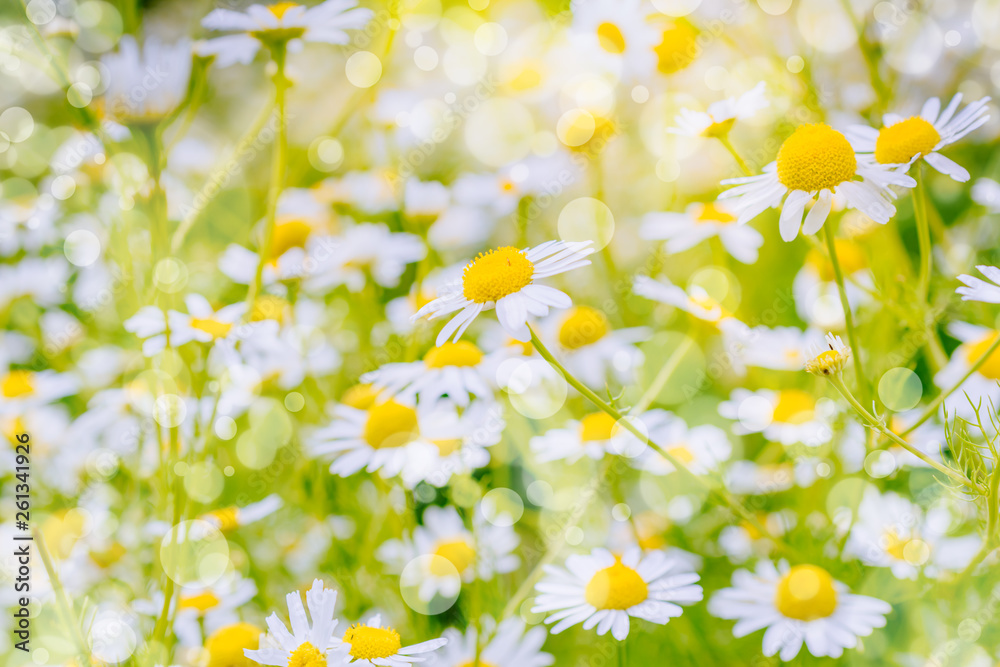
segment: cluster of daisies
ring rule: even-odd
[[[781,18],[776,3],[574,0],[556,17],[536,2],[390,3],[326,0],[215,8],[198,17],[157,9],[140,18],[101,2],[26,4],[33,40],[18,33],[0,49],[0,77],[15,77],[22,107],[58,101],[58,114],[15,107],[0,114],[0,428],[12,445],[29,433],[39,544],[51,558],[33,570],[32,594],[74,640],[34,652],[35,664],[112,665],[143,659],[184,667],[407,667],[549,667],[610,644],[621,661],[635,648],[703,640],[706,663],[751,649],[783,660],[842,657],[889,623],[914,625],[911,602],[935,585],[960,587],[996,565],[996,407],[1000,405],[1000,267],[974,262],[994,234],[975,225],[1000,213],[1000,183],[982,176],[960,197],[974,164],[972,132],[988,135],[992,101],[970,73],[946,103],[923,90],[886,97],[881,73],[823,56],[814,33],[799,50],[815,54],[815,69],[777,40],[774,53],[748,59],[750,33]],[[903,31],[869,31],[859,18],[864,53],[898,53]],[[13,506],[20,470],[13,446],[0,459],[0,501]],[[822,75],[846,91],[820,108],[796,106]],[[732,652],[712,645],[720,634],[699,627],[708,617],[734,639]],[[803,5],[789,34],[806,33],[816,7]],[[1,615],[0,656],[10,652],[11,614]],[[267,599],[286,593],[287,616],[263,612]],[[67,104],[76,124],[50,128]],[[872,359],[884,343],[893,340],[892,361]],[[918,242],[902,228],[912,209]],[[869,640],[880,651],[896,630]],[[700,108],[688,92],[709,88]],[[0,606],[17,603],[4,585]]]

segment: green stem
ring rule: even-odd
[[[716,137],[728,151],[734,159],[745,176],[752,176],[753,173],[745,161],[744,161],[730,141],[727,135],[720,135]]]
[[[853,360],[857,385],[863,397],[868,395],[867,376],[864,371],[861,359],[861,349],[858,343],[851,308],[847,296],[843,273],[836,250],[834,235],[829,225],[824,225],[823,230],[831,264],[833,268],[842,307],[845,319],[845,323]]]
[[[278,115],[278,125],[272,157],[272,167],[265,219],[265,228],[259,251],[259,257],[253,281],[250,286],[247,297],[247,314],[251,313],[255,299],[260,291],[264,266],[267,262],[275,226],[277,202],[282,190],[286,164],[286,93],[289,83],[285,73],[287,43],[278,41],[272,48],[272,56],[277,68],[274,76],[275,94],[275,103]]]
[[[927,303],[932,265],[932,253],[930,231],[927,215],[927,211],[923,180],[923,171],[921,163],[918,167],[916,174],[916,187],[913,194],[913,205],[918,237],[920,256],[920,261],[918,283],[918,293],[921,303]]]
[[[830,381],[834,386],[855,410],[867,423],[897,444],[926,463],[949,477],[960,484],[978,492],[979,488],[971,481],[962,474],[937,462],[886,427],[884,423],[875,417],[862,406],[846,386],[839,375],[829,376]]]
[[[947,389],[938,395],[928,406],[920,418],[900,434],[904,436],[910,433],[936,414],[939,407],[947,398],[964,384],[966,380],[984,364],[1000,346],[1000,336],[999,334],[990,346],[970,367],[963,377]]]
[[[710,485],[703,479],[689,470],[686,466],[635,426],[631,419],[627,419],[615,408],[602,399],[598,395],[577,379],[563,366],[555,358],[538,337],[529,324],[532,344],[542,357],[563,376],[569,384],[592,403],[614,419],[623,428],[627,430],[673,465],[680,474],[706,490],[710,497],[713,496],[727,506],[780,548],[788,548],[775,537],[760,523],[756,517],[728,494],[725,490]]]
[[[683,358],[694,345],[694,339],[689,336],[684,336],[684,340],[677,347],[659,371],[649,386],[632,409],[632,413],[638,415],[646,411],[656,398],[679,366]]]
[[[34,530],[32,534],[55,596],[58,609],[69,631],[79,653],[84,667],[90,666],[90,652],[87,641],[83,635],[80,623],[76,617],[73,607],[54,567],[46,546],[43,534],[40,530]]]

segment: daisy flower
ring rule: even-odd
[[[159,122],[171,114],[184,99],[187,93],[192,60],[191,45],[185,39],[169,46],[164,44],[154,37],[146,37],[141,51],[132,35],[124,35],[120,41],[118,52],[106,54],[102,59],[102,63],[107,69],[105,99],[105,108],[110,118],[125,125],[135,125]]]
[[[713,237],[718,237],[725,248],[734,258],[746,264],[757,262],[758,252],[764,241],[763,236],[752,227],[733,224],[737,221],[737,216],[725,203],[691,203],[683,213],[667,212],[645,214],[639,230],[640,237],[649,240],[664,240],[667,253],[672,254],[683,252]]]
[[[468,327],[483,310],[496,309],[498,319],[505,330],[518,341],[525,342],[531,340],[527,323],[529,315],[538,317],[547,315],[550,307],[567,308],[573,304],[566,294],[552,287],[535,284],[535,280],[567,272],[590,264],[586,257],[595,252],[590,241],[577,242],[549,241],[535,247],[522,250],[508,246],[482,253],[466,265],[461,282],[447,285],[439,291],[439,297],[425,305],[412,318],[426,317],[434,319],[457,311],[461,311],[447,323],[435,341],[439,346],[450,338],[457,341]]]
[[[475,533],[467,528],[455,508],[431,506],[423,510],[422,525],[416,527],[411,536],[388,540],[380,546],[376,553],[377,558],[394,571],[400,571],[416,557],[429,556],[423,569],[418,594],[421,600],[429,601],[438,595],[449,599],[458,595],[462,584],[476,580],[489,581],[498,573],[503,574],[517,570],[521,559],[514,553],[521,541],[512,526],[496,525],[486,521],[479,505],[475,514]]]
[[[385,224],[375,223],[350,225],[341,235],[332,238],[326,259],[316,259],[317,267],[306,283],[307,289],[324,292],[331,287],[343,284],[352,292],[359,292],[365,285],[369,275],[382,287],[395,287],[408,264],[419,261],[425,257],[427,249],[420,237],[410,233],[392,232]]]
[[[725,321],[733,319],[730,312],[699,285],[693,285],[686,291],[673,283],[665,277],[658,280],[647,276],[636,276],[633,286],[634,293],[643,297],[679,308],[699,319],[719,325]]]
[[[276,494],[272,494],[259,501],[242,506],[230,506],[210,511],[200,516],[199,519],[214,525],[222,532],[228,532],[240,527],[253,523],[273,514],[281,508],[283,504],[281,497]]]
[[[262,281],[266,286],[279,281],[305,276],[307,260],[320,254],[320,250],[327,246],[332,248],[334,241],[324,233],[329,223],[329,207],[317,200],[314,190],[299,188],[290,188],[283,191],[277,203],[276,216],[270,246],[266,251],[265,262],[262,272]],[[258,253],[240,245],[230,244],[219,258],[219,269],[237,284],[250,285],[254,280],[259,257]]]
[[[336,590],[324,588],[322,580],[315,579],[311,589],[306,592],[306,603],[308,614],[303,606],[301,592],[295,591],[286,595],[291,633],[274,612],[266,620],[268,632],[260,641],[260,647],[255,650],[245,649],[245,656],[260,664],[278,667],[325,667],[332,661],[334,665],[347,661],[348,646],[333,635],[338,622],[334,617],[337,595]]]
[[[263,635],[263,631],[255,625],[244,622],[238,622],[218,629],[207,638],[204,645],[209,667],[252,667],[255,662],[244,654],[247,649],[253,651],[259,648],[260,639]]]
[[[26,412],[48,405],[77,392],[79,383],[73,376],[49,369],[38,371],[8,367],[0,375],[0,415],[22,415]]]
[[[705,112],[696,111],[683,107],[675,118],[676,126],[667,129],[668,133],[697,137],[725,137],[737,120],[745,120],[768,105],[765,95],[766,84],[760,81],[755,87],[736,98],[731,97],[711,104]]]
[[[818,330],[810,329],[804,331],[796,327],[775,327],[757,326],[746,330],[745,334],[740,337],[741,355],[742,362],[747,366],[774,370],[801,371],[815,346],[822,343],[823,339],[822,335]]]
[[[843,343],[842,338],[829,332],[825,338],[826,346],[814,346],[813,357],[805,363],[804,369],[814,375],[831,376],[840,374],[846,366],[851,355],[851,349]]]
[[[433,656],[426,655],[448,644],[448,639],[443,637],[404,647],[399,633],[390,627],[382,627],[381,614],[376,614],[363,623],[352,625],[344,634],[342,640],[349,651],[343,663],[358,667],[404,667],[412,663],[423,662]],[[305,667],[322,667],[307,664]]]
[[[925,514],[921,508],[893,492],[880,493],[874,486],[868,486],[858,509],[843,551],[862,560],[866,566],[888,567],[897,579],[916,579],[922,569],[932,577],[944,570],[960,570],[967,566],[981,545],[981,539],[975,535],[948,537],[952,521],[947,509],[938,505]]]
[[[831,423],[833,404],[829,400],[818,401],[811,393],[793,388],[778,390],[763,389],[754,391],[736,387],[731,395],[730,400],[721,402],[718,409],[721,416],[738,421],[733,427],[733,432],[739,434],[762,432],[767,438],[788,445],[799,443],[815,447],[830,441],[833,433]]]
[[[720,548],[733,563],[742,563],[755,556],[760,557],[766,557],[775,546],[769,538],[763,536],[757,528],[745,520],[736,525],[725,526],[719,533],[718,542]],[[759,513],[757,517],[758,521],[767,528],[770,535],[780,538],[796,525],[797,517],[793,510],[782,510],[774,513]]]
[[[311,8],[294,2],[280,2],[267,6],[256,4],[250,5],[245,12],[216,8],[202,20],[202,26],[208,30],[227,31],[239,33],[211,39],[201,44],[198,50],[201,55],[215,55],[218,67],[226,67],[236,63],[246,64],[252,61],[262,43],[268,44],[293,40],[334,44],[347,44],[349,40],[346,30],[363,28],[373,16],[372,10],[357,7],[357,0],[328,0]]]
[[[188,314],[170,310],[165,319],[163,310],[156,306],[145,306],[123,324],[124,328],[143,340],[142,350],[145,356],[153,356],[163,351],[167,344],[168,326],[171,344],[177,346],[193,341],[205,343],[214,343],[218,341],[236,342],[238,331],[235,327],[246,310],[246,303],[231,304],[216,311],[202,295],[189,293],[185,298]]]
[[[253,581],[232,572],[210,586],[187,585],[183,588],[177,600],[174,612],[173,630],[183,647],[202,647],[204,638],[225,627],[239,622],[239,609],[251,601],[257,594],[257,588]],[[136,611],[157,618],[163,607],[163,594],[159,593],[150,600],[139,600],[132,606]]]
[[[733,209],[738,215],[738,223],[743,224],[755,218],[767,209],[782,207],[779,223],[780,236],[786,241],[793,241],[801,229],[804,234],[814,234],[819,231],[831,211],[834,196],[841,197],[849,208],[858,209],[880,224],[885,224],[897,212],[891,202],[897,196],[889,186],[915,187],[916,181],[881,164],[861,161],[844,135],[823,123],[801,125],[784,141],[778,152],[776,160],[765,167],[762,175],[725,180],[721,183],[737,186],[722,193],[719,199],[733,199]],[[806,206],[815,200],[814,204],[803,222]]]
[[[845,648],[856,648],[859,637],[869,636],[874,629],[885,626],[885,615],[891,611],[890,604],[875,598],[850,593],[845,585],[833,579],[827,571],[815,565],[805,564],[792,567],[782,561],[777,567],[769,561],[760,561],[755,574],[740,569],[732,577],[733,587],[720,590],[709,600],[709,612],[719,618],[737,620],[733,630],[734,637],[743,637],[764,628],[763,654],[768,657],[778,654],[781,660],[789,661],[798,654],[804,642],[809,652],[814,656],[839,658]]]
[[[445,486],[453,476],[468,474],[477,469],[485,467],[490,461],[489,448],[500,441],[505,426],[502,404],[484,401],[475,401],[463,410],[456,427],[450,436],[432,439],[419,439],[411,443],[407,449],[408,462],[400,473],[401,480],[406,488],[413,488],[420,482],[425,482],[439,488]]]
[[[366,408],[356,408],[344,403],[335,407],[333,421],[327,426],[316,430],[307,440],[311,453],[321,456],[334,455],[334,460],[330,466],[330,473],[344,477],[352,475],[363,469],[370,473],[378,471],[384,479],[402,474],[414,456],[414,446],[425,452],[427,447],[435,447],[443,457],[454,452],[470,426],[468,422],[463,423],[452,405],[443,403],[431,406],[416,406],[407,399],[381,398]]]
[[[853,146],[870,165],[904,165],[908,167],[921,158],[937,171],[950,177],[959,182],[967,182],[970,178],[969,171],[939,153],[940,149],[952,144],[986,123],[990,118],[987,107],[991,97],[986,97],[971,103],[957,113],[963,94],[957,93],[943,111],[938,97],[929,98],[922,107],[919,115],[906,118],[897,114],[886,114],[883,118],[883,128],[877,129],[862,125],[851,126],[847,132]]]
[[[781,492],[790,489],[794,485],[804,488],[811,486],[817,479],[815,468],[807,457],[797,457],[795,464],[789,462],[761,464],[746,460],[734,461],[727,468],[724,475],[724,483],[731,492],[742,495],[763,495]]]
[[[801,318],[813,326],[823,329],[845,329],[845,319],[843,307],[832,264],[826,254],[815,248],[811,248],[806,255],[805,261],[793,280],[792,288],[796,309]],[[834,242],[837,255],[845,280],[845,290],[852,313],[873,301],[874,281],[868,259],[861,245],[852,239],[836,238]]]
[[[948,333],[962,342],[952,353],[947,365],[934,376],[934,383],[942,389],[949,388],[964,377],[976,362],[992,346],[1000,332],[988,328],[960,322],[954,322],[948,325]],[[944,405],[948,413],[969,418],[975,417],[970,401],[975,405],[982,401],[983,405],[1000,402],[1000,349],[996,349],[952,394],[945,399]]]
[[[619,557],[602,548],[594,549],[590,555],[570,555],[566,560],[566,569],[545,565],[546,577],[536,585],[537,594],[532,613],[552,613],[544,623],[555,623],[551,630],[554,635],[581,622],[585,631],[596,627],[597,634],[604,635],[610,630],[614,638],[621,641],[628,637],[631,618],[639,618],[661,625],[682,614],[681,604],[697,602],[703,598],[702,587],[696,584],[700,578],[698,574],[690,571],[682,560],[658,550],[643,555],[639,547],[631,547]]]
[[[585,456],[595,460],[601,460],[607,453],[614,454],[639,453],[644,446],[631,433],[617,424],[616,420],[605,412],[599,411],[585,415],[579,420],[571,419],[564,427],[551,429],[542,435],[531,437],[530,446],[536,460],[541,463],[559,460],[564,460],[571,465]]]
[[[696,475],[706,474],[718,468],[719,464],[729,458],[732,452],[732,446],[724,431],[715,426],[707,425],[689,427],[684,420],[670,413],[660,410],[653,410],[643,416],[643,421],[649,424],[649,439],[657,444],[675,459]],[[668,474],[676,469],[674,465],[653,449],[647,448],[632,463],[638,468],[657,474]]]
[[[965,286],[957,288],[956,292],[961,295],[963,301],[976,301],[994,304],[1000,303],[1000,268],[986,265],[977,265],[976,267],[990,282],[968,275],[959,275],[958,278]]]
[[[573,20],[571,26],[572,35],[588,58],[595,58],[598,63],[622,79],[641,78],[652,73],[656,60],[654,49],[658,37],[656,29],[646,20],[646,16],[652,12],[652,8],[645,7],[641,0],[575,0],[571,6]]]
[[[481,665],[485,667],[547,667],[555,662],[553,655],[540,651],[548,635],[544,629],[537,627],[526,631],[524,622],[516,616],[507,619],[496,627],[488,644],[483,637],[481,651],[479,655]],[[450,627],[442,635],[449,641],[444,649],[434,656],[432,667],[465,667],[474,663],[478,644],[475,625],[471,623],[464,634]],[[483,618],[484,635],[496,624],[490,618]]]
[[[485,355],[474,343],[464,341],[446,342],[429,350],[421,361],[390,363],[363,375],[360,380],[384,391],[389,396],[400,395],[408,399],[416,397],[420,403],[435,402],[446,396],[452,402],[461,407],[467,407],[472,396],[493,401],[496,384],[495,358]]]
[[[603,311],[587,306],[575,306],[565,312],[553,315],[540,323],[539,335],[548,346],[550,340],[559,349],[562,362],[575,376],[591,387],[603,387],[610,377],[623,384],[633,381],[636,369],[642,365],[644,356],[635,344],[649,339],[652,331],[647,327],[635,327],[616,330],[612,329]]]

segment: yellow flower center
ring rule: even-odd
[[[401,647],[400,635],[393,628],[375,628],[359,624],[348,629],[343,636],[343,641],[351,645],[350,654],[355,660],[370,660],[387,658],[396,654]]]
[[[225,532],[233,530],[239,526],[239,508],[234,506],[223,508],[206,513],[205,517],[213,520],[218,526],[220,531]]]
[[[429,368],[442,368],[448,366],[456,366],[465,367],[476,366],[482,360],[483,354],[475,344],[465,341],[450,342],[434,348],[427,352],[424,358],[425,365]]]
[[[572,309],[562,322],[559,332],[559,342],[565,349],[574,350],[596,343],[607,334],[609,327],[607,318],[603,312],[587,306],[579,306]]]
[[[596,572],[585,587],[585,598],[588,603],[600,610],[622,610],[630,608],[646,600],[648,596],[648,588],[646,583],[636,571],[618,561],[613,565]]]
[[[833,188],[839,184],[853,179],[857,168],[857,160],[853,149],[845,136],[824,123],[800,125],[784,142],[777,155],[777,172],[779,181],[789,189],[810,192]]]
[[[601,441],[605,441],[610,439],[615,428],[616,420],[605,412],[596,412],[587,415],[580,420],[580,437],[583,442]]]
[[[208,667],[253,667],[256,663],[244,655],[244,649],[257,650],[261,631],[257,626],[247,623],[236,623],[219,629],[209,637],[205,644],[205,648],[209,655]]]
[[[314,645],[309,642],[305,642],[292,652],[288,662],[288,667],[326,667],[327,663],[327,659],[326,655],[317,649]]]
[[[737,217],[719,207],[714,203],[709,202],[702,205],[694,220],[699,223],[712,222],[727,224],[737,221]]]
[[[915,116],[881,129],[876,142],[875,157],[878,162],[884,164],[900,164],[909,162],[913,157],[925,155],[933,151],[941,139],[940,135],[933,125],[921,117]]]
[[[480,659],[478,662],[479,667],[497,667],[494,664]],[[475,661],[468,661],[459,664],[458,667],[475,667],[476,664]]]
[[[779,582],[776,590],[775,605],[778,611],[787,618],[809,621],[830,616],[835,611],[837,604],[837,594],[834,588],[832,577],[822,568],[812,565],[799,565],[793,567]]]
[[[299,5],[294,2],[280,2],[269,6],[268,8],[276,18],[281,19],[287,11]]]
[[[914,544],[918,546],[922,546],[919,540],[915,540],[912,538],[904,538],[899,536],[895,530],[891,529],[884,534],[887,545],[885,550],[889,555],[898,560],[904,560],[908,561],[912,559],[906,558],[908,545]]]
[[[432,440],[432,442],[438,449],[440,456],[448,456],[461,449],[462,441],[460,438],[451,438],[449,439],[440,439]]]
[[[215,339],[223,338],[228,335],[233,325],[227,322],[221,322],[214,318],[200,318],[192,317],[189,324],[193,328],[209,334]]]
[[[399,447],[405,445],[414,439],[418,433],[418,423],[417,414],[414,409],[390,399],[382,403],[373,406],[369,409],[363,435],[364,439],[372,448],[377,449]]]
[[[702,131],[702,136],[712,138],[723,137],[729,133],[735,123],[736,119],[735,117],[721,121],[712,123]]]
[[[215,607],[219,604],[220,599],[210,591],[205,591],[195,595],[182,595],[179,600],[178,605],[179,609],[194,609],[202,614],[208,610]]]
[[[798,389],[780,390],[772,415],[773,421],[785,424],[799,424],[807,422],[813,418],[815,409],[815,400],[812,395]]]
[[[475,561],[475,550],[463,539],[444,541],[438,543],[433,554],[450,562],[460,574],[466,571]],[[430,565],[431,573],[437,576],[447,576],[451,570],[435,559]]]
[[[967,344],[966,357],[967,362],[970,366],[976,362],[988,349],[996,339],[997,333],[994,332],[987,335],[978,342],[971,344]],[[1000,380],[1000,347],[989,356],[979,368],[977,372],[982,376],[992,380]]]
[[[836,350],[828,349],[809,361],[804,367],[810,373],[827,376],[831,375],[841,370],[846,363],[847,359],[846,355]]]
[[[691,24],[684,21],[680,21],[673,24],[663,31],[661,43],[653,49],[657,57],[657,69],[664,74],[672,74],[689,66],[695,59],[701,50],[697,42],[698,32]]]
[[[624,35],[618,26],[610,22],[604,22],[599,25],[596,32],[600,46],[609,53],[616,54],[620,54],[625,51],[626,45]]]
[[[517,187],[515,183],[511,180],[507,178],[502,178],[500,181],[500,188],[502,192],[507,193],[516,191]]]
[[[695,458],[691,450],[687,445],[682,444],[669,447],[666,450],[669,454],[682,463],[688,465],[694,462]]]
[[[346,390],[341,397],[341,403],[350,407],[362,410],[369,410],[374,404],[380,392],[370,384],[356,384]]]
[[[0,393],[6,398],[17,398],[23,396],[32,394],[35,390],[34,373],[27,370],[14,370],[7,374],[0,383]]]
[[[844,275],[850,275],[868,267],[868,261],[861,245],[851,240],[837,238],[835,242],[836,253]],[[836,279],[832,264],[826,255],[815,249],[810,249],[806,261],[815,268],[821,280],[825,282],[831,282]]]
[[[45,519],[41,526],[42,534],[54,556],[60,559],[68,558],[77,542],[85,533],[87,521],[86,515],[80,511],[74,509],[57,511]]]
[[[543,80],[542,72],[540,70],[541,65],[536,60],[527,60],[512,67],[510,75],[508,75],[506,84],[512,91],[521,92],[536,88]]]
[[[250,321],[257,322],[267,320],[273,320],[283,324],[290,305],[286,300],[280,297],[271,295],[262,295],[255,298],[254,304],[251,313]]]
[[[301,220],[291,219],[275,225],[268,253],[268,259],[273,263],[290,249],[298,247],[304,247],[312,230],[309,224]]]
[[[126,548],[120,543],[116,541],[112,543],[110,547],[102,551],[90,551],[91,560],[101,568],[107,568],[120,560],[127,552]]]
[[[495,302],[504,297],[517,292],[532,282],[534,267],[523,251],[511,246],[506,246],[480,254],[464,268],[463,291],[466,298],[477,303]]]

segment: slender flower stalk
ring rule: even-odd
[[[950,387],[940,393],[928,406],[918,420],[917,420],[900,434],[904,436],[912,432],[936,414],[939,407],[946,399],[963,385],[969,377],[979,370],[983,365],[1000,346],[1000,335],[993,342],[970,366],[967,372],[956,382]]]
[[[962,474],[934,460],[888,428],[883,422],[866,410],[845,385],[840,374],[832,374],[828,378],[832,384],[869,426],[874,428],[894,442],[930,466],[943,473],[958,483],[974,491],[980,491],[978,486]]]
[[[749,177],[754,174],[747,164],[739,154],[734,147],[726,134],[721,134],[716,137],[727,150],[734,159],[744,175]]]
[[[831,264],[833,268],[835,278],[845,319],[845,324],[851,349],[856,376],[856,381],[859,391],[863,390],[863,395],[869,395],[867,379],[861,360],[860,349],[858,342],[851,309],[847,296],[843,272],[838,258],[833,234],[828,227],[824,227],[823,231]]]
[[[540,340],[532,327],[528,325],[533,346],[546,361],[563,376],[568,383],[597,407],[613,418],[619,424],[669,462],[683,475],[708,491],[709,495],[714,496],[723,504],[727,506],[765,536],[772,540],[780,548],[789,548],[772,535],[770,531],[761,524],[756,517],[733,498],[724,490],[708,484],[705,480],[692,472],[679,460],[637,428],[630,419],[625,418],[618,410],[603,400],[595,393],[571,374],[551,353]]]
[[[642,414],[654,401],[679,366],[684,357],[693,348],[695,341],[691,336],[685,336],[683,340],[660,369],[650,385],[633,408],[634,414]]]
[[[43,534],[40,530],[35,529],[32,534],[55,596],[58,611],[72,638],[84,667],[90,667],[90,653],[87,642],[82,632],[80,623],[76,616],[71,602],[62,584],[56,571],[47,548]]]
[[[253,281],[250,286],[247,298],[247,312],[250,313],[256,298],[260,291],[264,266],[267,262],[269,250],[272,243],[276,217],[277,202],[282,190],[285,175],[287,140],[286,93],[290,83],[285,73],[287,41],[276,41],[272,46],[272,58],[276,66],[276,71],[273,78],[275,89],[275,103],[278,124],[272,156],[271,180],[268,193],[264,232],[259,249],[259,257]]]
[[[919,242],[920,258],[918,285],[918,294],[923,304],[927,302],[932,264],[932,254],[930,230],[928,221],[923,174],[923,167],[921,163],[917,168],[916,179],[917,184],[913,194],[913,205]]]

